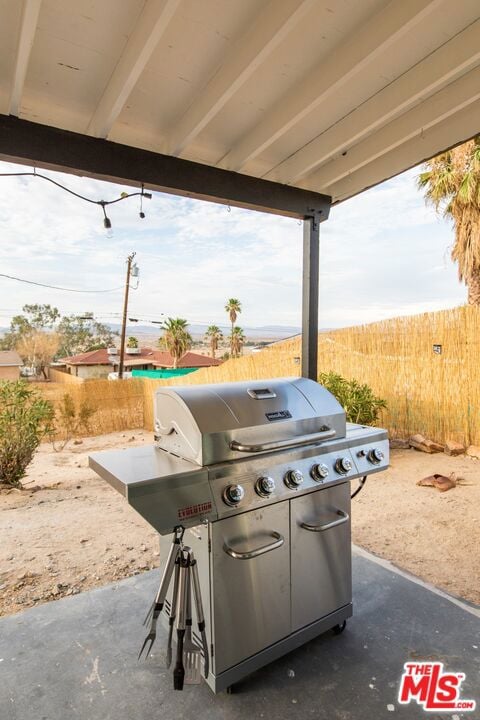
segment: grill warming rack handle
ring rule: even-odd
[[[245,444],[234,440],[230,442],[230,449],[234,451],[250,453],[257,453],[282,449],[286,449],[292,447],[298,447],[324,441],[335,437],[337,431],[329,428],[328,429],[298,437],[282,440],[273,441],[259,444]]]

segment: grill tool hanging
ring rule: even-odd
[[[174,538],[170,549],[168,558],[156,597],[144,621],[145,626],[151,617],[150,631],[146,637],[139,653],[138,660],[145,649],[147,658],[156,639],[156,629],[158,620],[164,604],[177,558],[180,551],[184,530],[181,526],[174,529]]]
[[[185,672],[185,684],[200,684],[201,678],[201,670],[200,666],[201,660],[201,650],[192,640],[192,589],[193,582],[191,561],[192,563],[191,553],[190,549],[188,553],[187,578],[187,584],[186,588],[187,596],[186,628],[183,649],[183,656]]]
[[[204,661],[204,676],[208,678],[209,668],[209,659],[197,563],[191,548],[183,545],[183,527],[175,527],[173,540],[157,594],[145,618],[144,625],[150,621],[150,629],[144,641],[138,657],[140,658],[146,648],[145,658],[148,657],[156,637],[156,626],[168,592],[172,576],[174,575],[173,593],[169,619],[169,629],[167,642],[166,663],[167,669],[172,665],[172,644],[174,628],[176,626],[177,645],[175,666],[173,674],[174,682],[174,689],[182,691],[184,684],[199,684],[201,680],[201,658],[203,649]],[[195,604],[199,632],[202,639],[202,650],[192,641],[192,596]]]

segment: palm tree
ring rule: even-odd
[[[231,345],[230,348],[232,357],[234,355],[232,341],[234,333],[234,329],[235,323],[237,319],[237,315],[241,312],[241,304],[239,300],[235,298],[230,298],[227,302],[225,306],[225,311],[229,314],[229,318],[231,323],[231,330],[230,341]]]
[[[451,254],[453,259],[458,265],[459,279],[468,286],[468,304],[480,305],[480,134],[475,138],[428,161],[425,170],[418,178],[418,187],[424,190],[426,201],[432,203],[437,211],[442,210],[444,217],[452,218],[455,232],[455,242]]]
[[[218,349],[219,343],[223,338],[223,334],[218,326],[214,325],[210,325],[207,329],[205,333],[205,341],[210,344],[211,353],[213,358],[215,359],[215,353]]]
[[[169,318],[163,323],[162,327],[164,334],[160,340],[158,345],[164,345],[173,357],[173,368],[176,369],[178,365],[178,360],[191,348],[192,342],[192,338],[187,329],[188,325],[187,320],[180,318]]]
[[[244,344],[246,339],[244,334],[242,328],[236,326],[232,328],[232,332],[229,338],[231,347],[231,357],[238,357],[241,353]]]

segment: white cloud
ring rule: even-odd
[[[247,326],[271,324],[299,325],[301,313],[301,274],[302,228],[296,220],[217,205],[156,193],[151,201],[144,201],[145,220],[138,219],[139,201],[136,197],[107,208],[113,227],[113,238],[106,237],[101,208],[78,200],[47,182],[33,178],[0,178],[0,262],[4,273],[70,288],[105,289],[123,285],[126,254],[136,249],[141,276],[139,289],[131,294],[131,316],[150,318],[160,314],[184,316],[191,321],[224,322],[226,318],[223,308],[227,297],[239,297],[243,304],[242,323]],[[321,226],[320,320],[323,326],[336,326],[450,306],[464,301],[466,291],[459,283],[447,249],[453,240],[451,228],[426,206],[414,182],[415,171],[411,171],[332,209],[330,219]],[[123,292],[84,295],[37,288],[0,278],[0,325],[7,325],[10,317],[28,302],[50,302],[65,312],[95,311],[99,318],[119,318]],[[114,199],[126,188],[76,176],[46,173],[74,190],[95,199]],[[27,169],[2,163],[1,173]]]

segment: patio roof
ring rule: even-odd
[[[0,114],[16,116],[23,120],[162,154],[332,197],[334,202],[341,201],[477,133],[480,126],[480,25],[478,0],[392,0],[230,0],[121,0],[27,0],[0,3]],[[3,124],[0,152],[6,158],[15,156],[14,147],[5,144],[5,132],[14,126]],[[43,162],[32,150],[16,159]]]

